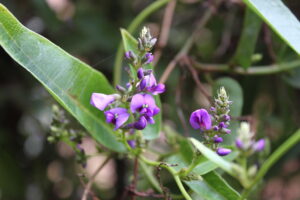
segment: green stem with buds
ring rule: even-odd
[[[284,154],[291,148],[299,142],[300,142],[300,129],[299,129],[291,136],[278,148],[276,150],[265,162],[260,169],[257,174],[255,179],[254,180],[250,185],[250,186],[246,188],[246,189],[242,194],[240,200],[242,200],[246,199],[252,190],[256,185],[264,176],[268,171]]]
[[[131,23],[128,27],[127,30],[129,33],[133,33],[144,20],[151,14],[172,0],[157,0],[142,11]],[[120,83],[121,79],[121,71],[123,52],[123,47],[121,42],[118,47],[118,48],[114,64],[114,82],[113,80],[114,85],[116,85]]]

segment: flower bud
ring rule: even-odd
[[[231,149],[222,148],[218,148],[216,152],[219,156],[225,156],[231,153]]]
[[[223,142],[223,138],[216,135],[215,135],[213,139],[214,143],[222,143]]]

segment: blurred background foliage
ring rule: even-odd
[[[76,164],[73,151],[63,143],[54,145],[47,142],[51,120],[51,106],[55,101],[34,78],[10,58],[4,51],[0,48],[0,64],[2,69],[0,79],[0,199],[9,200],[80,199],[83,189],[81,182],[85,179],[81,166]],[[118,0],[114,1],[104,0],[0,0],[21,22],[34,31],[46,37],[62,48],[104,73],[112,81],[114,57],[121,38],[119,28],[128,26],[137,14],[153,1],[149,0]],[[300,69],[277,74],[260,76],[247,76],[228,73],[199,73],[199,77],[205,87],[212,91],[213,85],[227,84],[232,90],[231,96],[241,103],[240,119],[249,120],[258,137],[268,136],[273,150],[300,126]],[[245,6],[238,0],[230,0],[223,3],[202,31],[198,32],[196,42],[189,54],[195,59],[205,63],[228,63],[234,54],[243,29],[243,20],[245,13]],[[209,107],[208,102],[198,89],[189,70],[179,64],[167,79],[167,92],[162,96],[164,121],[183,134],[191,131],[187,120],[192,110],[201,107]],[[300,199],[300,145],[298,144],[276,164],[268,174],[266,183],[258,194],[257,199]],[[167,45],[156,68],[158,76],[163,73],[167,65],[174,57],[195,29],[194,25],[202,16],[210,1],[182,0],[177,3]],[[253,52],[258,58],[255,65],[266,65],[299,59],[297,55],[274,34],[263,22],[257,33],[257,41]],[[122,191],[130,174],[125,171],[130,169],[130,164],[123,159],[116,159],[100,174],[93,191],[102,199],[117,199]],[[150,16],[144,24],[150,26],[153,36],[159,36],[164,10],[164,7]],[[292,11],[299,20],[300,17],[300,2],[291,0],[283,1]],[[93,157],[88,163],[86,171],[89,174],[95,170],[96,164],[105,158]],[[90,155],[96,151],[92,142],[87,136],[83,145]],[[140,187],[146,187],[147,183],[140,182]],[[73,126],[78,127],[75,121]]]

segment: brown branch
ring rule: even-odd
[[[272,42],[272,39],[270,30],[266,24],[263,24],[263,25],[264,41],[266,45],[268,53],[273,63],[277,62],[276,61],[276,54],[275,54]]]
[[[189,58],[188,57],[184,57],[183,60],[184,64],[186,65],[188,69],[191,73],[194,80],[198,88],[203,94],[212,105],[213,102],[212,98],[211,96],[204,86],[201,82],[199,78],[198,73],[193,66]]]
[[[87,200],[88,195],[90,191],[92,185],[95,180],[95,179],[98,174],[102,169],[108,162],[110,159],[109,155],[103,163],[101,163],[101,164],[97,169],[92,175],[90,178],[90,179],[87,185],[86,186],[82,197],[81,200]]]
[[[184,130],[184,135],[187,137],[189,137],[189,130],[185,119],[184,112],[182,110],[181,105],[182,87],[184,82],[186,78],[185,74],[183,74],[178,78],[180,79],[177,84],[175,95],[175,102],[177,106],[176,110],[177,112],[177,114]]]
[[[197,24],[196,26],[197,28],[196,29],[189,38],[186,42],[182,48],[176,55],[172,61],[168,64],[159,82],[161,83],[165,83],[166,81],[177,64],[177,63],[182,57],[187,56],[188,53],[191,49],[198,33],[208,22],[215,12],[222,1],[223,0],[216,0],[215,2],[210,4],[210,5],[206,10],[206,11],[203,16]]]
[[[156,50],[154,53],[154,57],[153,66],[155,66],[158,62],[162,54],[162,51],[165,46],[166,46],[168,39],[171,26],[175,8],[176,6],[177,1],[175,0],[171,0],[166,7],[164,17],[163,19],[161,31],[157,46]]]
[[[136,191],[136,187],[138,179],[138,169],[139,165],[138,160],[138,156],[136,156],[134,162],[134,171],[133,175],[134,175],[133,181],[130,187],[131,191]],[[131,193],[132,195],[132,200],[133,200],[137,199],[135,197],[135,193]]]

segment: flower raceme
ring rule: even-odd
[[[150,52],[156,42],[156,38],[152,37],[148,28],[143,28],[138,39],[138,43],[137,48],[140,52],[127,51],[124,56],[132,68],[132,70],[128,72],[131,78],[126,86],[126,88],[119,85],[116,86],[116,89],[119,94],[110,94],[94,93],[91,95],[90,104],[100,110],[105,112],[104,113],[107,123],[114,124],[114,130],[121,129],[127,132],[134,132],[135,129],[142,130],[149,124],[154,124],[155,122],[153,117],[159,113],[160,109],[156,106],[155,101],[152,95],[162,94],[165,90],[165,84],[157,84],[153,71],[148,69],[144,69],[146,65],[150,64],[154,58],[153,54]],[[133,78],[137,76],[138,79]]]

